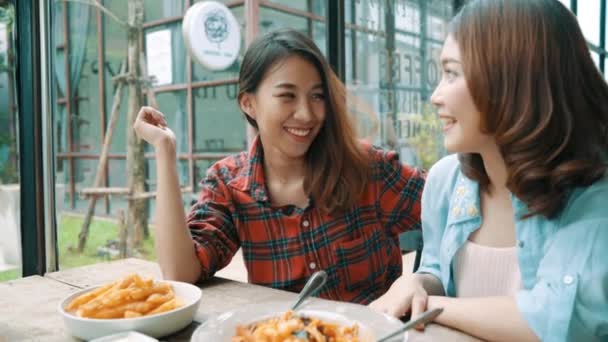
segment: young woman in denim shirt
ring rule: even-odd
[[[429,172],[422,199],[422,213],[424,244],[421,266],[416,274],[403,274],[383,296],[370,305],[374,308],[399,317],[409,311],[415,316],[427,309],[444,307],[436,322],[487,340],[518,341],[608,341],[608,189],[607,165],[608,147],[608,86],[594,64],[575,16],[556,0],[472,0],[453,19],[442,53],[443,76],[431,99],[444,125],[444,146],[457,154],[443,158]]]

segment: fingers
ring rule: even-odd
[[[394,298],[382,298],[382,297],[369,304],[369,306],[372,310],[398,318],[403,316],[409,309],[409,305],[406,303],[402,303]]]
[[[412,313],[411,318],[413,319],[420,315],[420,314],[426,310],[427,304],[427,298],[426,294],[415,294],[413,298],[412,299]],[[424,324],[420,324],[416,326],[416,329],[422,331],[424,330]]]
[[[168,126],[167,122],[162,112],[157,110],[152,107],[144,106],[139,111],[137,119],[149,124],[163,128]]]

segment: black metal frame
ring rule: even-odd
[[[606,53],[606,18],[607,4],[607,0],[601,0],[600,3],[600,37],[599,46],[600,50],[605,52],[600,54],[599,66],[601,71],[605,74],[605,61],[607,56]]]
[[[15,36],[18,60],[16,64],[17,92],[17,103],[19,116],[20,186],[21,191],[20,195],[22,260],[22,269],[23,277],[36,274],[42,275],[46,270],[44,204],[42,153],[43,147],[42,136],[41,87],[40,50],[40,2],[36,0],[15,0],[16,18]]]
[[[344,0],[327,0],[327,49],[329,62],[335,72],[343,82],[345,78],[345,4]]]

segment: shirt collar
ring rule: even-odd
[[[471,180],[461,173],[460,173],[457,180],[456,185],[451,197],[448,216],[448,224],[454,224],[481,218],[481,213],[479,193],[479,186],[478,182]]]
[[[268,197],[266,188],[263,165],[263,150],[259,135],[257,135],[254,139],[249,149],[246,163],[243,169],[242,177],[238,177],[242,180],[231,185],[239,190],[250,193],[250,194],[256,201],[261,202],[268,201]]]
[[[479,189],[479,183],[466,177],[464,174],[460,173],[456,184],[455,191],[453,191],[450,201],[450,211],[448,214],[448,224],[454,224],[468,221],[476,219],[481,219],[481,213]],[[529,213],[528,206],[513,194],[511,192],[511,201],[514,212],[514,216],[518,219]]]

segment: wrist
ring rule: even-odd
[[[158,156],[176,156],[176,144],[174,140],[166,138],[161,140],[154,146]]]
[[[427,300],[427,310],[431,310],[437,308],[441,308],[444,310],[434,321],[441,324],[445,324],[446,320],[446,315],[449,311],[449,304],[453,298],[442,296],[429,296]]]

